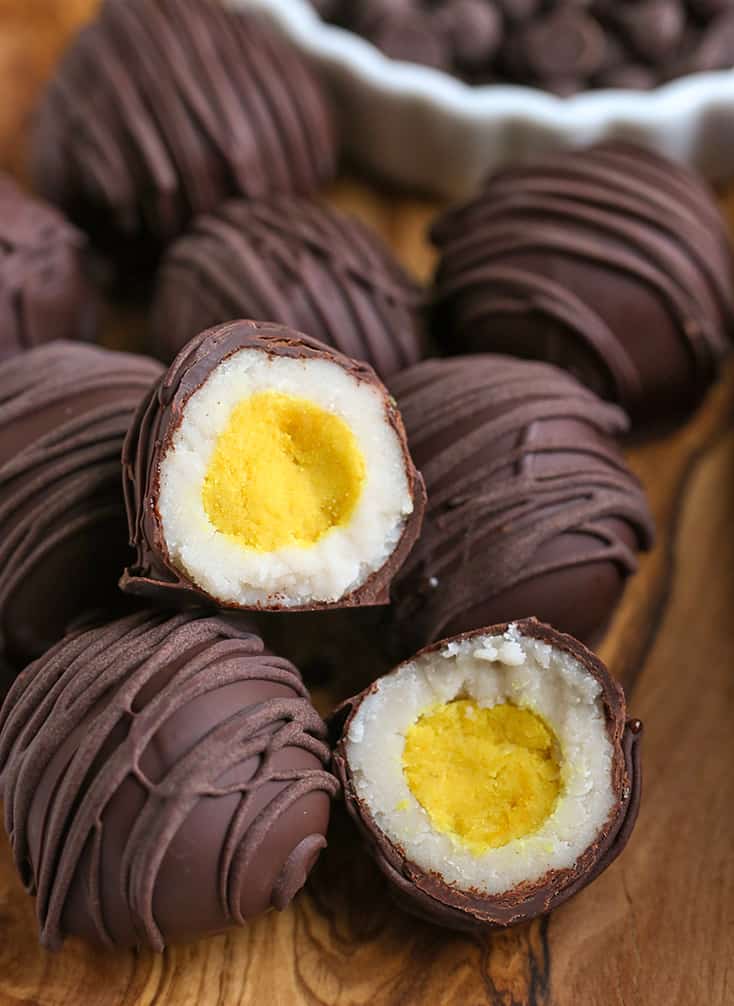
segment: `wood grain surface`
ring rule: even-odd
[[[447,933],[402,916],[390,903],[381,877],[361,853],[342,812],[335,813],[330,843],[306,891],[284,914],[273,913],[244,930],[161,954],[95,952],[73,940],[56,956],[38,949],[33,906],[16,878],[5,837],[0,838],[0,1006],[149,1006],[362,1006],[732,1006],[734,1002],[734,367],[686,428],[653,443],[629,448],[628,458],[648,489],[659,528],[658,544],[631,585],[602,647],[603,655],[628,687],[630,710],[646,722],[644,749],[645,792],[639,824],[625,855],[595,883],[548,919],[516,930],[475,939]],[[26,138],[37,94],[67,37],[96,6],[95,0],[0,0],[0,166],[24,178]],[[358,214],[389,239],[401,259],[423,279],[433,263],[424,230],[436,208],[424,200],[392,196],[363,183],[343,179],[327,194],[333,202]],[[105,342],[121,348],[140,348],[144,329],[139,311],[118,306],[109,309]],[[318,694],[323,706],[332,697],[328,687]]]

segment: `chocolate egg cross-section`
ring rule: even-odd
[[[83,256],[87,243],[82,234],[70,225],[56,209],[24,194],[9,177],[0,174],[0,360],[54,339],[77,339],[88,341],[96,335],[97,309],[96,298],[85,274]]]
[[[325,843],[330,804],[338,784],[326,769],[330,755],[323,723],[311,704],[298,672],[290,663],[265,651],[259,638],[216,617],[147,612],[71,634],[18,677],[0,713],[0,779],[3,789],[6,827],[20,874],[36,902],[42,944],[54,950],[71,934],[108,946],[148,946],[161,951],[165,945],[241,924],[270,908],[283,909],[300,889]]]
[[[280,325],[242,321],[213,328],[188,343],[142,404],[124,445],[123,464],[131,539],[138,557],[120,581],[124,591],[150,596],[162,603],[208,603],[233,608],[306,610],[388,603],[389,585],[419,533],[425,497],[422,479],[412,464],[398,410],[371,368]]]
[[[485,628],[432,645],[375,683],[336,712],[332,726],[337,736],[334,765],[342,783],[347,806],[401,907],[431,922],[453,928],[506,927],[549,912],[593,880],[621,853],[637,818],[640,794],[639,721],[626,719],[624,693],[597,658],[577,641],[533,620]]]
[[[433,235],[441,256],[435,284],[434,335],[448,353],[490,351],[540,359],[566,368],[601,396],[621,404],[637,423],[670,422],[693,408],[716,377],[723,357],[731,350],[734,331],[734,292],[731,245],[722,214],[702,180],[690,171],[654,153],[625,144],[607,143],[585,150],[562,153],[494,176],[475,199],[447,213],[434,227]]]
[[[536,616],[588,642],[596,639],[607,623],[621,595],[627,576],[636,570],[636,551],[651,546],[652,521],[642,488],[628,468],[613,438],[626,430],[627,420],[619,408],[606,404],[564,372],[547,364],[488,355],[425,361],[395,377],[390,385],[404,418],[411,452],[425,479],[429,502],[421,536],[393,587],[396,650],[401,657],[440,637],[517,617]]]
[[[303,198],[283,195],[264,200],[230,200],[213,213],[197,218],[191,230],[169,248],[160,272],[152,323],[155,352],[168,364],[189,338],[216,324],[242,317],[281,323],[308,334],[353,358],[368,362],[383,379],[419,360],[421,353],[421,311],[423,299],[417,284],[408,276],[376,234],[351,217]]]
[[[67,624],[91,610],[117,609],[124,600],[117,589],[118,576],[130,558],[121,479],[121,450],[126,431],[144,394],[163,370],[158,363],[147,358],[59,340],[21,354],[0,366],[0,649],[19,667],[40,654],[62,636]]]
[[[230,195],[257,197],[276,191],[308,193],[333,176],[337,149],[326,101],[316,79],[300,55],[254,16],[210,0],[105,0],[98,17],[73,40],[42,100],[34,140],[34,174],[39,191],[87,229],[115,257],[131,244],[138,256],[152,258],[160,248],[183,231],[193,215],[211,210]]]

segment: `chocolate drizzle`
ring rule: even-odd
[[[448,213],[434,226],[433,237],[441,253],[435,288],[435,335],[449,352],[497,351],[541,358],[568,368],[597,392],[623,405],[634,417],[693,407],[713,380],[731,344],[734,320],[731,253],[724,223],[710,193],[692,173],[652,153],[619,143],[608,143],[580,152],[561,154],[533,165],[494,176],[475,200]]]
[[[42,944],[55,949],[67,933],[84,935],[107,946],[141,944],[161,951],[168,940],[242,923],[271,904],[282,909],[300,888],[325,841],[329,804],[338,782],[325,769],[330,757],[323,726],[293,665],[266,652],[259,638],[216,617],[145,613],[69,636],[18,678],[0,714],[0,778],[4,788],[5,822],[18,868],[28,889],[36,895]],[[123,796],[125,787],[135,790],[137,802]],[[197,808],[206,810],[204,820],[195,821]],[[169,887],[175,877],[184,893]]]
[[[418,287],[405,273],[379,238],[356,220],[328,207],[294,197],[280,196],[264,201],[228,201],[213,214],[196,219],[192,231],[170,247],[160,273],[153,320],[154,341],[157,355],[169,362],[189,338],[214,325],[241,317],[280,323],[308,334],[352,357],[370,363],[383,379],[417,361],[420,355],[419,314],[422,298]]]
[[[120,455],[123,439],[137,404],[161,369],[159,363],[142,357],[59,341],[37,348],[6,363],[0,373],[0,645],[19,665],[39,655],[61,636],[67,623],[90,608],[120,605],[115,583],[128,555],[124,507],[120,481]]]
[[[82,31],[67,52],[41,106],[34,148],[35,178],[40,191],[86,224],[113,252],[120,235],[164,243],[182,232],[192,215],[213,209],[222,199],[238,193],[254,198],[273,191],[309,192],[335,173],[335,142],[325,102],[317,82],[299,55],[252,17],[206,0],[106,0],[96,21]],[[141,243],[140,251],[154,250]]]
[[[91,340],[96,332],[96,305],[93,291],[84,274],[82,257],[86,247],[85,238],[53,208],[24,194],[9,177],[0,174],[0,360],[56,338]]]
[[[553,910],[589,884],[615,860],[627,844],[638,816],[642,784],[639,746],[642,734],[640,720],[627,720],[624,692],[597,657],[574,639],[531,619],[514,623],[522,635],[539,640],[572,656],[601,685],[601,699],[613,755],[611,770],[615,804],[606,823],[595,840],[570,869],[550,871],[538,881],[524,884],[498,895],[487,895],[475,890],[463,890],[444,881],[438,873],[424,871],[406,859],[404,851],[382,832],[364,802],[358,797],[352,781],[347,752],[349,726],[363,699],[375,685],[349,700],[334,714],[331,724],[334,746],[334,768],[342,785],[346,806],[370,852],[392,885],[391,893],[400,907],[429,922],[461,930],[502,928],[528,921]],[[505,623],[455,637],[459,641],[477,635],[501,635],[510,627]],[[444,640],[417,654],[416,659],[442,648],[448,641]]]
[[[404,420],[412,453],[426,480],[429,502],[422,535],[393,585],[395,624],[402,654],[451,632],[469,630],[492,620],[487,615],[555,617],[561,629],[590,636],[607,620],[626,576],[636,569],[635,547],[649,548],[654,531],[642,489],[627,467],[613,439],[627,428],[623,412],[602,402],[562,371],[544,364],[488,355],[423,362],[390,382]]]
[[[350,359],[310,337],[280,325],[250,321],[237,321],[211,328],[189,342],[143,400],[132,423],[123,447],[123,479],[131,544],[136,550],[136,562],[124,572],[119,586],[127,593],[153,598],[159,603],[177,606],[197,604],[226,607],[197,585],[170,560],[157,504],[161,462],[180,423],[189,399],[224,360],[242,350],[260,351],[274,358],[317,359],[333,362],[358,380],[374,385],[384,397],[385,420],[391,425],[402,447],[407,479],[414,506],[399,540],[383,567],[369,575],[363,584],[334,603],[321,602],[299,608],[288,605],[288,611],[388,604],[390,582],[412,548],[420,529],[425,503],[425,491],[422,479],[410,457],[400,414],[370,366]],[[282,598],[275,596],[266,610],[283,609]]]

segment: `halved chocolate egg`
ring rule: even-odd
[[[307,609],[387,603],[390,582],[418,536],[425,500],[424,483],[412,464],[398,410],[372,370],[311,339],[277,325],[240,321],[214,328],[190,341],[142,405],[127,438],[123,456],[131,538],[139,555],[120,583],[125,591],[149,596],[248,609]]]
[[[427,920],[453,928],[506,927],[549,912],[594,879],[620,854],[635,824],[640,798],[639,720],[626,720],[624,692],[594,655],[574,639],[532,619],[478,630],[433,644],[343,705],[332,721],[337,737],[333,764],[343,786],[346,804],[401,907]]]

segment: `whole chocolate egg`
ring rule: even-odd
[[[137,406],[162,369],[159,363],[145,357],[57,340],[24,353],[0,365],[0,650],[18,667],[39,656],[63,634],[67,624],[95,609],[117,609],[125,600],[116,587],[119,576],[130,555],[122,487],[121,452],[124,438]]]
[[[84,257],[86,241],[82,234],[69,224],[56,209],[23,193],[9,177],[0,174],[0,360],[54,339],[78,339],[89,342],[96,333],[97,311],[96,298],[85,272]]]
[[[309,335],[355,359],[368,362],[383,379],[420,359],[423,298],[418,285],[407,275],[378,236],[354,218],[308,200],[292,196],[276,196],[266,200],[232,200],[195,221],[190,231],[170,247],[160,269],[152,321],[153,349],[168,364],[188,340],[211,326],[238,318],[277,322]]]
[[[554,363],[568,370],[600,395],[625,407],[637,425],[666,423],[691,411],[717,376],[722,360],[731,348],[734,329],[734,292],[731,247],[723,218],[704,182],[689,170],[653,152],[618,142],[562,153],[494,175],[473,201],[449,211],[435,226],[432,234],[440,254],[434,291],[433,334],[447,353],[499,352]]]
[[[392,622],[397,650],[402,656],[444,636],[515,618],[535,616],[586,641],[598,639],[622,594],[626,578],[637,569],[636,552],[652,545],[652,521],[642,487],[628,468],[614,439],[628,427],[620,409],[603,402],[564,371],[546,364],[487,354],[424,362],[399,374],[389,384],[405,422],[411,452],[427,484],[428,505],[420,538],[393,584]]]
[[[166,243],[182,232],[194,215],[214,209],[223,200],[238,193],[249,198],[280,191],[309,192],[331,178],[335,170],[336,145],[326,101],[317,81],[299,53],[252,15],[210,0],[105,0],[96,19],[81,31],[66,52],[41,102],[33,149],[34,176],[39,191],[92,234],[96,243],[131,268],[151,261]]]
[[[325,844],[331,799],[338,785],[326,769],[330,755],[324,728],[293,665],[267,652],[258,637],[217,617],[148,612],[70,634],[18,677],[0,713],[0,770],[7,830],[20,874],[36,902],[42,944],[53,949],[71,934],[105,946],[147,946],[160,951],[168,944],[240,925],[270,908],[283,909],[299,891]]]

